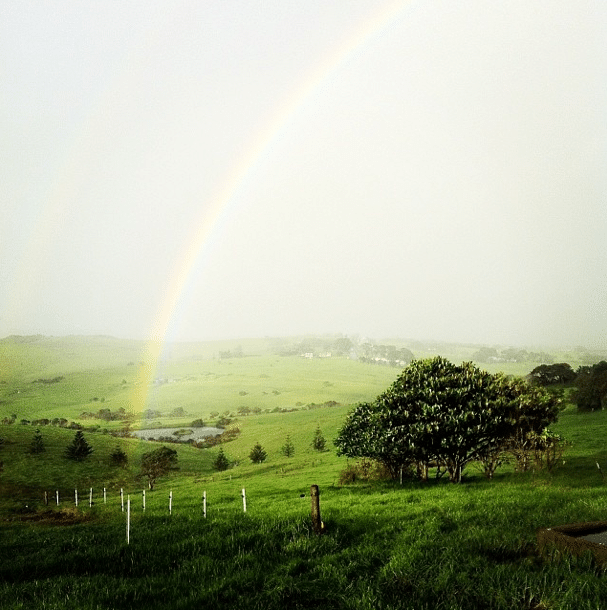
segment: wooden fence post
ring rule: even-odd
[[[316,534],[321,534],[325,532],[325,526],[321,519],[320,511],[319,498],[319,490],[318,485],[312,485],[310,490],[311,502],[311,514],[313,529]]]
[[[44,493],[44,503],[47,507],[48,505],[48,493],[46,490]]]

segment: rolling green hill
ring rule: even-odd
[[[100,430],[121,428],[126,422],[80,418],[81,413],[128,406],[145,345],[103,338],[36,339],[1,341],[0,418],[17,414],[17,422],[0,426],[0,557],[0,608],[269,608],[480,608],[569,609],[606,607],[607,595],[603,573],[590,558],[541,557],[536,546],[536,529],[571,522],[605,520],[605,482],[595,462],[607,469],[605,412],[581,413],[567,405],[554,429],[573,443],[555,471],[517,474],[506,464],[491,482],[471,465],[462,484],[378,481],[339,485],[340,473],[349,462],[336,456],[331,442],[354,402],[372,399],[392,382],[400,370],[337,357],[308,359],[278,355],[271,341],[176,346],[164,357],[149,389],[147,408],[159,411],[162,416],[144,422],[183,425],[197,417],[208,419],[212,411],[229,412],[240,432],[236,439],[221,446],[230,460],[230,469],[218,473],[212,466],[219,447],[204,449],[177,443],[179,471],[160,478],[154,491],[147,491],[145,513],[141,502],[146,481],[139,477],[141,454],[158,447],[158,443],[112,436]],[[94,453],[80,463],[63,457],[75,430],[51,425],[39,427],[46,451],[37,455],[28,452],[36,427],[18,421],[42,417],[64,417],[87,426],[100,425],[98,432],[84,432]],[[326,534],[317,537],[310,526],[310,485],[319,485]],[[126,544],[126,513],[121,510],[119,489],[131,500],[130,544]],[[258,441],[269,454],[265,462],[253,465],[247,455]],[[124,468],[111,465],[110,454],[119,445],[129,458]],[[317,452],[310,446],[317,426],[327,440],[327,451]],[[296,450],[289,459],[280,452],[288,434]],[[242,356],[218,358],[238,345],[242,345]],[[238,407],[259,408],[258,414],[239,415]],[[203,517],[203,492],[207,498],[207,518]],[[246,492],[247,512],[243,512],[242,489]],[[179,406],[187,415],[170,415]],[[75,506],[74,489],[79,490],[79,507]],[[94,504],[89,506],[89,489],[93,488]],[[168,512],[169,491],[172,495],[172,514]]]

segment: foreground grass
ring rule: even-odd
[[[508,479],[493,483],[478,481],[458,487],[445,484],[340,488],[321,489],[326,536],[314,536],[309,525],[309,499],[285,491],[263,496],[259,486],[249,491],[248,511],[244,515],[236,485],[217,488],[210,497],[208,518],[203,519],[200,498],[176,496],[176,508],[170,517],[160,491],[144,515],[139,505],[133,512],[130,546],[125,543],[125,518],[116,505],[92,508],[94,522],[55,527],[28,521],[2,525],[2,553],[5,558],[0,569],[0,603],[3,608],[189,608],[199,603],[228,608],[572,608],[601,608],[607,603],[607,592],[602,574],[586,559],[563,558],[558,562],[544,562],[535,551],[535,530],[541,526],[578,520],[595,520],[604,516],[604,489],[564,489],[545,479]],[[83,517],[90,509],[78,511]]]
[[[67,499],[58,507],[26,507],[5,502],[0,530],[0,608],[191,608],[199,605],[223,608],[487,608],[560,609],[601,608],[607,606],[607,587],[604,575],[589,558],[560,557],[554,562],[537,555],[536,529],[565,523],[605,519],[605,486],[593,461],[605,458],[601,440],[606,421],[604,413],[581,415],[570,409],[562,414],[558,431],[576,440],[563,465],[552,474],[516,475],[504,469],[494,481],[486,481],[471,467],[465,484],[453,485],[438,480],[427,484],[382,482],[340,487],[336,483],[338,469],[346,464],[331,452],[319,454],[303,448],[290,461],[272,454],[266,464],[242,464],[222,473],[214,473],[201,457],[212,453],[179,446],[184,469],[147,494],[145,513],[134,481],[131,489],[131,543],[126,545],[126,513],[122,513],[116,488],[112,490],[105,505],[98,495],[89,509],[86,494],[78,510]],[[328,533],[318,537],[311,532],[309,486],[313,483],[321,485],[321,511]],[[303,425],[303,413],[276,418],[275,424],[295,431]],[[202,492],[207,491],[207,518],[203,517]],[[245,487],[248,511],[244,514],[241,491]],[[168,490],[173,492],[172,515],[168,510]],[[149,443],[138,443],[133,451],[148,447]]]

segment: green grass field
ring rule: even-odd
[[[607,585],[603,572],[587,557],[541,558],[536,547],[536,529],[574,522],[606,519],[606,486],[595,462],[607,469],[604,412],[581,414],[569,405],[553,428],[572,442],[563,464],[551,473],[516,474],[506,466],[489,482],[471,465],[461,486],[441,481],[399,483],[388,481],[338,485],[339,474],[348,461],[337,457],[331,443],[353,403],[372,399],[392,382],[399,371],[340,358],[309,360],[277,357],[256,342],[244,358],[218,360],[210,346],[189,346],[174,350],[157,377],[172,381],[151,388],[148,406],[163,412],[162,423],[181,425],[189,418],[208,417],[212,410],[235,412],[239,406],[300,409],[292,412],[269,412],[237,418],[241,436],[222,446],[233,466],[220,474],[211,466],[219,448],[197,449],[188,445],[170,445],[178,450],[180,470],[159,480],[154,491],[147,491],[145,513],[141,505],[145,481],[137,478],[140,455],[159,444],[85,432],[94,454],[79,464],[62,457],[75,431],[51,426],[40,427],[47,451],[36,456],[27,452],[36,428],[18,423],[1,426],[0,521],[0,608],[264,608],[450,608],[595,609],[607,606]],[[53,344],[13,345],[2,354],[0,418],[15,413],[20,418],[61,416],[78,421],[80,412],[128,405],[129,387],[135,380],[143,346],[106,339],[95,345],[74,338],[69,349],[56,339]],[[316,537],[310,524],[310,485],[319,484],[326,534]],[[126,513],[121,510],[119,488],[131,499],[130,545],[126,545]],[[129,456],[127,468],[111,467],[109,457],[118,444]],[[269,454],[264,464],[251,464],[247,453],[259,441]],[[317,425],[327,440],[327,451],[315,452],[310,445]],[[280,452],[288,433],[295,447],[294,457],[286,458]],[[304,405],[334,400],[342,406],[305,409]],[[168,413],[181,406],[189,416],[173,422]],[[39,378],[65,377],[55,384],[31,383]],[[207,518],[203,517],[202,493],[207,492]],[[247,512],[243,513],[242,488],[246,490]],[[74,489],[79,490],[79,507],[74,506]],[[93,487],[94,505],[89,508],[89,489]],[[44,491],[49,492],[50,506],[44,506]],[[169,516],[169,491],[173,494],[172,512]],[[55,490],[60,492],[60,506],[55,505]]]

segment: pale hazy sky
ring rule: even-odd
[[[602,0],[464,0],[386,2],[375,0],[60,1],[13,1],[0,3],[0,334],[104,334],[135,338],[203,339],[324,332],[517,345],[579,345],[607,348],[607,3]]]

